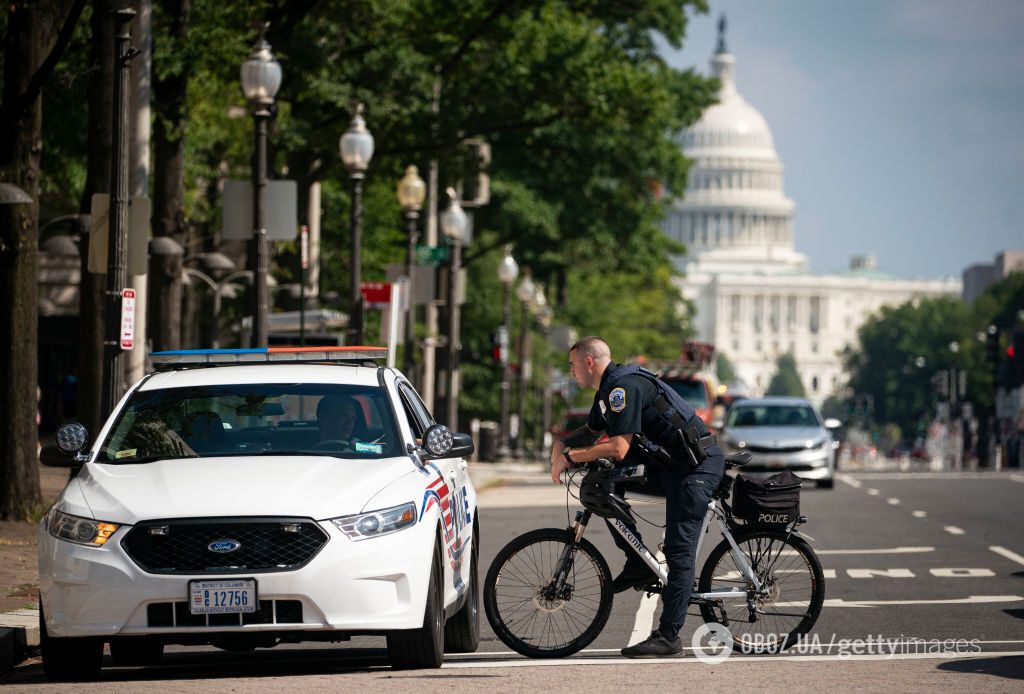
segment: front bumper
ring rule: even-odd
[[[301,620],[230,626],[217,619],[215,625],[152,626],[153,606],[187,601],[189,580],[250,577],[250,575],[157,575],[144,572],[123,550],[119,541],[131,527],[124,526],[100,549],[57,540],[41,524],[39,539],[40,595],[49,635],[57,637],[178,634],[275,632],[288,631],[339,631],[347,634],[418,628],[422,625],[436,530],[431,523],[420,523],[392,534],[356,542],[346,537],[329,521],[318,523],[331,538],[308,564],[294,571],[254,574],[260,603],[286,601],[290,607],[301,603]],[[292,609],[279,611],[283,618],[297,613]]]
[[[787,470],[804,479],[812,480],[831,479],[834,474],[834,452],[827,446],[822,449],[780,453],[769,453],[757,452],[751,453],[751,461],[738,470],[744,474],[764,475]],[[735,453],[744,449],[730,447],[728,452]]]

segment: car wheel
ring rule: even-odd
[[[817,488],[822,489],[832,489],[834,486],[834,478],[829,478],[827,479],[821,479],[816,481]]]
[[[479,628],[480,594],[478,579],[479,525],[474,519],[470,563],[470,570],[465,601],[462,607],[452,618],[447,621],[445,628],[445,651],[451,653],[472,653],[476,651],[479,645]]]
[[[91,637],[65,638],[50,637],[47,632],[43,611],[40,608],[40,647],[45,675],[49,681],[76,681],[97,679],[100,673],[103,653],[103,639]]]
[[[144,666],[158,664],[162,658],[164,647],[163,643],[154,639],[146,637],[119,637],[111,640],[110,645],[111,658],[116,665],[131,666]]]
[[[442,593],[443,575],[439,540],[435,545],[424,613],[423,624],[420,628],[390,632],[387,636],[388,654],[393,669],[417,669],[438,668],[442,666],[444,655],[444,610]]]

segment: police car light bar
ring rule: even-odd
[[[175,365],[188,365],[275,362],[357,362],[387,359],[388,348],[368,346],[343,346],[341,347],[282,347],[239,349],[216,349],[176,350],[157,352],[150,354],[154,365],[162,366]]]

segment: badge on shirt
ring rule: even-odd
[[[624,389],[620,387],[617,387],[610,392],[608,400],[611,411],[617,413],[621,412],[626,407],[626,394]]]

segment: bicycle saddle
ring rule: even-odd
[[[752,457],[750,452],[746,451],[740,451],[742,452],[732,453],[725,456],[725,462],[728,467],[740,467],[749,463]]]

